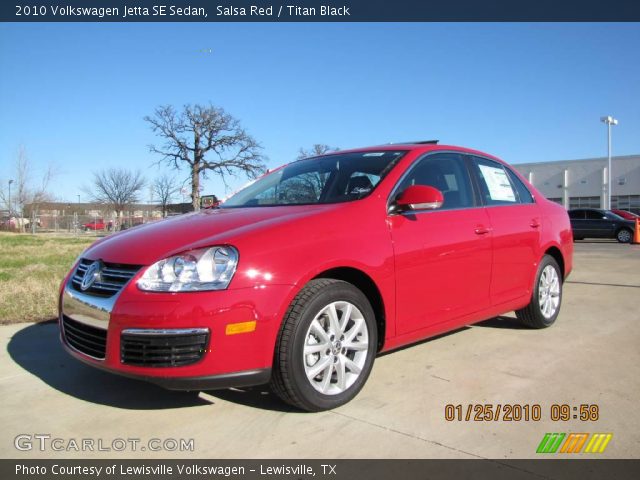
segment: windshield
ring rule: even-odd
[[[322,204],[346,202],[362,198],[370,194],[406,151],[369,151],[329,155],[297,161],[263,177],[232,196],[219,206],[222,208]]]
[[[610,219],[613,220],[620,221],[624,221],[625,219],[621,216],[613,212],[606,212],[605,216]]]

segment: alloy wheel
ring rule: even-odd
[[[315,390],[326,395],[336,395],[342,393],[352,386],[359,376],[363,369],[369,353],[369,334],[366,322],[363,315],[357,307],[351,303],[344,301],[335,301],[326,306],[315,316],[306,333],[303,355],[304,370],[307,378]]]
[[[538,297],[540,309],[543,316],[548,319],[552,318],[558,309],[560,301],[560,281],[558,273],[553,265],[547,265],[544,269],[540,277],[538,288]]]
[[[629,243],[631,240],[631,235],[629,231],[627,230],[622,230],[617,234],[617,239],[622,243]]]

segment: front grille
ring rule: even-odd
[[[119,292],[128,281],[138,272],[141,267],[136,265],[115,264],[109,263],[103,263],[102,267],[93,284],[85,290],[81,290],[81,284],[88,268],[93,262],[92,260],[82,259],[72,277],[71,282],[74,288],[78,291],[104,297],[110,297]]]
[[[65,341],[75,349],[82,353],[98,359],[105,359],[106,349],[107,330],[87,325],[73,320],[65,315],[62,315],[62,329]]]
[[[181,333],[175,333],[170,330],[163,330],[150,333],[139,332],[133,333],[123,332],[121,336],[121,360],[123,364],[153,367],[169,367],[190,365],[200,360],[203,356],[207,348],[209,337],[208,331],[198,330]]]

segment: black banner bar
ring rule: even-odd
[[[129,0],[18,0],[14,2],[0,1],[0,21],[5,22],[344,22],[428,22],[511,21],[556,22],[560,21],[601,22],[631,22],[640,21],[640,2],[633,0],[385,0],[349,0],[341,1],[277,0],[269,1],[171,0],[144,1]]]
[[[28,480],[92,479],[111,480],[124,478],[158,480],[232,478],[244,480],[272,479],[309,480],[387,480],[391,479],[416,480],[462,479],[521,480],[558,479],[567,480],[618,480],[635,479],[640,469],[640,460],[598,460],[582,458],[573,460],[554,460],[550,459],[530,460],[203,460],[32,460],[0,460],[0,478],[7,480],[19,479]]]

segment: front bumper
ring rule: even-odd
[[[293,285],[267,285],[263,287],[207,292],[169,293],[140,292],[133,279],[119,293],[107,299],[88,295],[76,290],[67,282],[62,289],[59,308],[62,343],[69,353],[86,364],[121,375],[151,382],[173,390],[198,390],[258,385],[269,383],[276,339],[282,318],[293,293]],[[142,366],[123,363],[122,343],[123,331],[132,329],[208,329],[209,342],[200,359],[192,364],[180,366]],[[103,358],[97,358],[76,349],[69,342],[63,330],[64,316],[87,326],[106,330],[106,345]],[[227,333],[227,325],[255,320],[255,331],[231,335]]]
[[[109,368],[102,364],[90,361],[88,357],[69,346],[63,339],[63,344],[66,350],[75,358],[84,363],[102,370],[125,377],[152,383],[169,390],[184,391],[197,391],[247,387],[268,384],[271,378],[271,368],[266,368],[223,374],[204,376],[185,377],[177,376],[153,376],[141,374],[134,374],[116,369]]]

